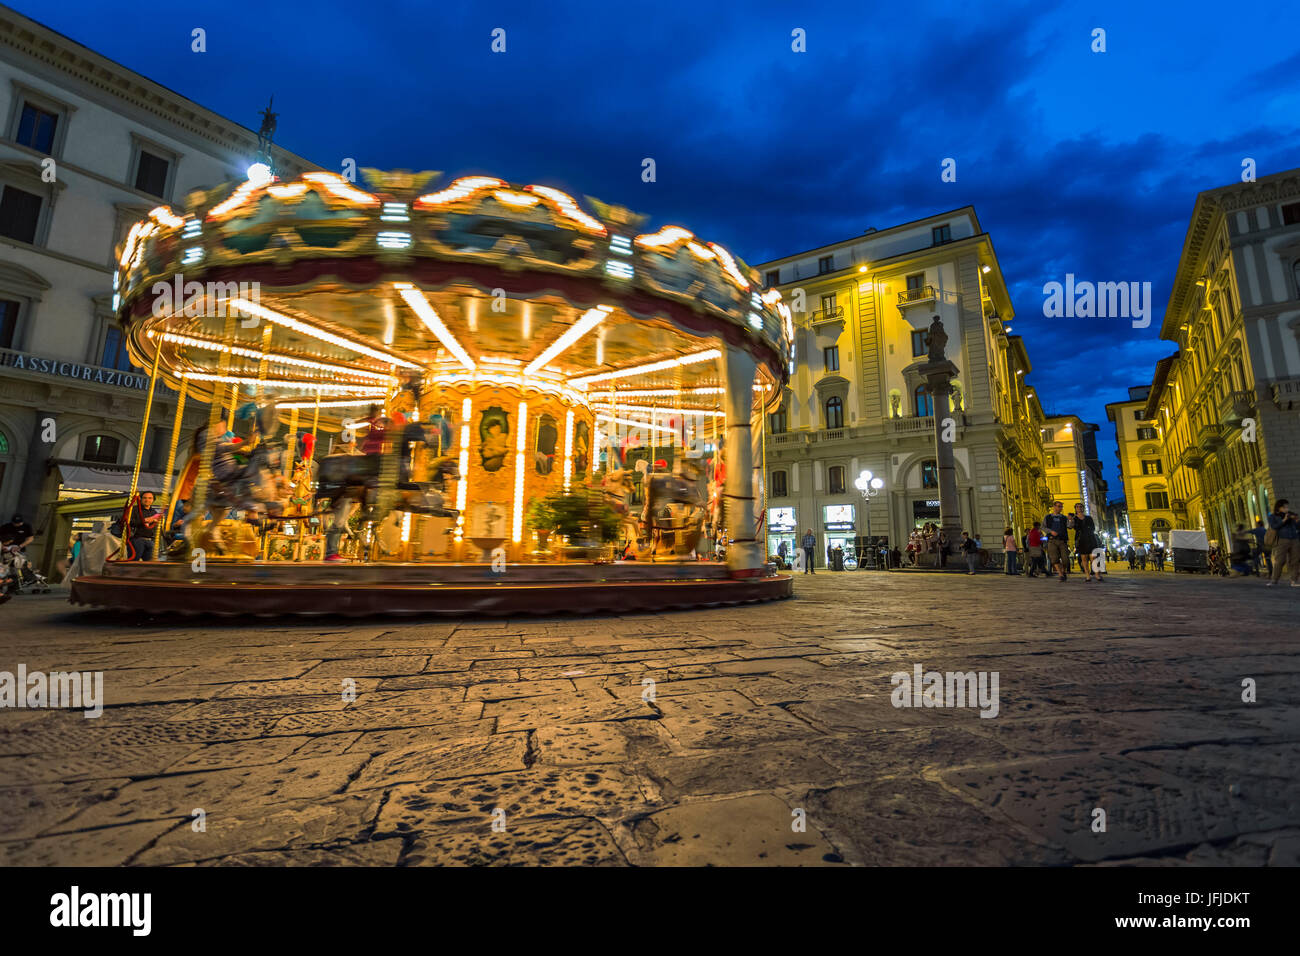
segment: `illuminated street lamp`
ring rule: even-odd
[[[866,517],[867,537],[870,542],[872,538],[870,526],[870,502],[872,498],[879,494],[884,485],[883,479],[874,476],[870,470],[863,470],[855,481],[855,486],[860,492],[866,504]],[[868,546],[874,548],[873,544]]]

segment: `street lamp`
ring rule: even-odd
[[[872,498],[879,494],[884,485],[883,479],[876,477],[868,470],[863,470],[855,481],[855,486],[860,492],[866,504],[866,521],[868,542],[872,542],[870,526],[870,502]],[[874,555],[874,543],[869,543],[868,547],[873,548],[873,562],[878,568],[878,555]]]

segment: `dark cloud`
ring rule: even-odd
[[[994,240],[1034,367],[1032,382],[1048,406],[1099,423],[1110,436],[1103,405],[1150,381],[1153,364],[1173,348],[1158,333],[1195,195],[1239,178],[1242,158],[1255,157],[1263,174],[1300,165],[1300,136],[1293,111],[1281,128],[1262,121],[1295,96],[1300,54],[1257,66],[1263,48],[1207,56],[1178,46],[1183,21],[1219,17],[1219,7],[1197,0],[1178,8],[1179,22],[1126,23],[1108,12],[1110,60],[1091,59],[1086,47],[1093,20],[1069,9],[1023,3],[979,10],[963,3],[904,4],[890,9],[850,2],[803,6],[766,0],[713,3],[428,4],[419,0],[376,0],[367,4],[138,3],[119,9],[101,2],[10,0],[25,13],[224,115],[252,124],[271,92],[281,113],[278,142],[326,166],[352,156],[361,165],[490,173],[515,181],[548,183],[648,213],[654,223],[679,222],[755,263],[971,203]],[[1136,331],[1127,321],[1044,319],[1042,286],[1069,273],[1094,281],[1150,281],[1154,300],[1151,327]],[[1197,56],[1196,88],[1170,91],[1161,70]],[[208,55],[191,54],[188,35],[195,25],[208,30]],[[940,161],[958,160],[958,182],[940,182]],[[488,50],[495,27],[508,31],[505,56]],[[1268,23],[1286,9],[1265,4],[1251,18]],[[641,182],[641,162],[656,159],[657,183]],[[807,53],[790,51],[794,28],[806,30]],[[1113,441],[1102,437],[1102,457],[1114,480]],[[1199,120],[1199,110],[1236,119],[1213,126]]]

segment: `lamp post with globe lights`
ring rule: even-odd
[[[873,553],[873,566],[879,568],[879,557],[875,552],[875,546],[872,538],[870,524],[870,501],[880,493],[884,486],[884,481],[879,477],[874,476],[870,470],[863,470],[854,482],[856,488],[861,492],[866,508],[866,520],[867,538]]]

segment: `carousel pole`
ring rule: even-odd
[[[167,464],[164,475],[164,494],[167,499],[166,518],[155,528],[154,545],[155,556],[159,554],[162,528],[164,524],[169,528],[173,520],[177,502],[173,494],[174,478],[173,474],[177,453],[188,389],[188,379],[182,374],[177,405],[175,410]]]
[[[194,535],[188,536],[191,547],[197,545],[201,531],[200,523],[207,511],[207,494],[212,472],[213,459],[219,439],[214,433],[217,422],[221,420],[223,384],[222,380],[229,374],[232,354],[228,351],[221,351],[218,361],[218,380],[213,382],[210,400],[207,426],[204,432],[205,439],[203,447],[199,448],[199,466],[192,495],[189,520],[193,521]],[[230,344],[235,338],[235,310],[228,310],[223,341]],[[233,416],[233,403],[238,383],[232,383],[231,399]],[[221,519],[214,513],[212,521],[217,522]]]
[[[318,387],[316,394],[315,405],[312,423],[313,452],[314,455],[315,443],[318,430],[320,414],[321,391]]]
[[[130,535],[130,511],[137,492],[139,475],[143,459],[143,453],[155,390],[161,353],[162,340],[160,336],[156,342],[155,354],[153,360],[148,391],[146,398],[146,405],[142,419],[139,438],[137,443],[136,458],[132,473],[127,504],[127,517],[123,529],[124,539],[123,548],[125,548]]]
[[[262,351],[258,366],[258,376],[254,394],[254,403],[256,407],[254,414],[254,423],[260,426],[261,418],[261,410],[265,392],[264,383],[268,368],[268,353],[272,343],[273,326],[268,322],[263,324]],[[260,560],[266,560],[269,553],[269,524],[264,514],[259,517],[258,526],[259,540],[258,551]],[[260,428],[256,428],[254,432],[257,446],[267,442],[269,437],[260,433]],[[250,449],[255,446],[250,443]]]

